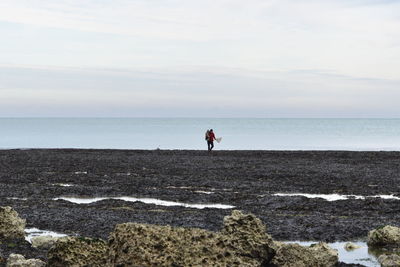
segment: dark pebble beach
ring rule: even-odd
[[[308,198],[301,196],[273,196],[277,193],[335,194],[364,196],[391,195],[400,197],[400,152],[308,151],[219,151],[161,150],[95,150],[73,149],[30,149],[24,150],[0,150],[0,206],[12,206],[27,223],[27,228],[35,228],[67,234],[106,239],[117,223],[132,222],[200,228],[216,231],[221,229],[224,216],[229,215],[233,209],[204,208],[200,209],[177,206],[165,206],[113,199],[108,199],[88,204],[76,204],[63,200],[53,200],[60,197],[99,197],[103,198],[120,197],[150,198],[189,204],[218,204],[231,205],[244,212],[256,214],[267,226],[268,232],[276,240],[329,241],[365,240],[369,230],[385,225],[400,226],[400,200],[369,197],[365,199],[350,198],[345,200],[329,201],[318,198]]]

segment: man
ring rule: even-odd
[[[214,145],[215,135],[212,128],[211,130],[210,128],[210,130],[206,132],[206,138],[208,147],[208,151],[211,151],[213,149]]]

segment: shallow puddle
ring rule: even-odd
[[[193,192],[196,192],[194,193],[207,194],[214,194],[215,192],[204,191],[198,190]]]
[[[61,183],[57,183],[55,184],[51,184],[54,186],[67,187],[71,187],[75,185],[71,184],[67,184]]]
[[[30,243],[31,243],[32,238],[38,236],[45,236],[60,237],[64,237],[68,235],[46,230],[42,230],[35,228],[26,228],[25,231],[26,235],[24,239]]]
[[[77,171],[75,172],[73,173],[78,175],[79,174],[86,174],[89,172],[85,171]]]
[[[7,197],[7,199],[12,200],[20,200],[25,201],[28,199],[26,198],[12,197]]]
[[[377,195],[371,196],[351,195],[330,194],[315,194],[295,193],[277,193],[272,195],[277,196],[303,196],[309,198],[320,198],[324,199],[328,201],[347,200],[348,199],[359,199],[376,198],[389,199],[400,200],[400,197],[397,197],[393,195]]]
[[[205,209],[205,208],[226,209],[231,209],[235,208],[235,206],[220,204],[191,204],[171,201],[167,201],[158,199],[148,198],[123,197],[110,197],[108,198],[104,197],[92,198],[70,197],[62,197],[58,198],[54,198],[53,200],[63,200],[78,204],[88,204],[103,200],[110,199],[122,200],[130,202],[141,202],[147,204],[153,204],[161,206],[180,206],[188,208]]]
[[[361,247],[360,248],[348,251],[344,247],[347,242],[336,242],[327,244],[332,248],[338,250],[339,261],[349,264],[361,264],[370,267],[379,267],[380,265],[377,260],[377,258],[382,252],[372,250],[368,248],[366,242],[351,242],[355,244]],[[318,242],[300,242],[297,241],[293,242],[284,242],[287,243],[297,243],[303,246],[310,246],[311,244],[315,244]]]

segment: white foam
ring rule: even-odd
[[[75,174],[87,174],[87,171],[76,171]]]
[[[391,199],[400,200],[400,197],[397,197],[393,195],[377,195],[371,196],[351,195],[330,194],[315,194],[295,193],[277,193],[272,195],[277,196],[303,196],[309,198],[320,198],[324,199],[328,201],[347,200],[348,199],[361,199],[374,198]]]
[[[91,198],[64,197],[56,198],[52,200],[63,200],[78,204],[88,204],[103,200],[109,199],[113,199],[126,201],[131,202],[141,202],[147,204],[153,204],[161,206],[180,206],[188,208],[204,209],[205,208],[227,209],[231,209],[235,207],[235,206],[220,204],[191,204],[171,201],[167,201],[158,199],[148,198],[123,197],[113,197],[107,198],[103,197]]]
[[[30,243],[31,243],[32,238],[38,236],[45,236],[60,237],[64,237],[68,235],[46,230],[41,230],[37,228],[27,228],[26,227],[25,232],[27,234],[24,239]]]

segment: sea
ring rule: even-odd
[[[172,149],[181,150],[185,149],[205,150],[207,146],[204,136],[207,129],[213,129],[217,137],[222,137],[221,143],[215,143],[215,150],[344,150],[367,151],[400,151],[400,119],[328,119],[270,118],[0,118],[0,149],[57,148],[139,149]]]

